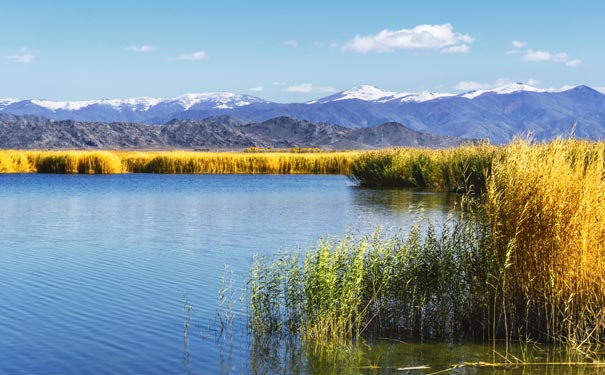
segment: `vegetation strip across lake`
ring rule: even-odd
[[[408,233],[387,236],[377,233],[362,237],[347,236],[340,240],[324,240],[302,255],[284,255],[256,259],[249,280],[250,327],[254,340],[262,345],[278,338],[295,336],[316,344],[350,344],[360,340],[388,337],[410,340],[487,340],[509,344],[513,341],[525,343],[526,348],[537,342],[550,343],[594,360],[599,359],[605,344],[605,143],[558,140],[550,143],[536,144],[520,141],[498,148],[487,146],[435,151],[417,150],[389,150],[362,154],[352,167],[354,178],[364,185],[453,187],[447,173],[457,177],[461,190],[479,193],[462,195],[461,206],[442,227],[414,228]]]
[[[120,151],[39,151],[17,150],[0,150],[0,173],[36,173],[85,174],[144,173],[193,174],[348,174],[352,163],[360,153],[355,151],[339,152],[278,152],[270,153],[170,151],[162,152]]]

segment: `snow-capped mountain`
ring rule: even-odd
[[[44,116],[54,119],[69,119],[91,121],[136,121],[147,122],[150,118],[168,116],[193,109],[200,110],[210,110],[215,109],[226,110],[249,105],[253,103],[267,103],[267,101],[257,97],[226,92],[211,92],[207,93],[191,93],[172,98],[159,98],[143,97],[123,99],[108,99],[77,101],[55,101],[43,99],[22,100],[8,99],[0,99],[0,112],[4,112],[19,115],[37,115]]]
[[[274,103],[252,96],[221,92],[182,95],[174,98],[142,98],[82,101],[72,102],[65,101],[0,99],[0,113],[41,116],[56,120],[70,120],[104,122],[140,122],[150,124],[162,124],[174,119],[202,119],[212,116],[233,116],[247,122],[260,122],[273,118],[284,116],[316,122],[325,122],[354,128],[371,126],[392,121],[399,122],[417,131],[435,134],[471,138],[488,138],[494,143],[508,142],[514,135],[529,131],[538,139],[548,139],[569,132],[575,123],[575,136],[594,139],[605,139],[605,95],[584,85],[565,90],[540,89],[523,83],[514,83],[487,90],[476,90],[457,94],[422,92],[417,93],[388,91],[368,85],[362,85],[338,93],[305,103]]]
[[[311,104],[324,103],[355,99],[364,101],[384,103],[397,101],[402,102],[422,102],[448,96],[453,96],[456,94],[442,93],[436,93],[425,91],[417,93],[388,91],[380,89],[371,85],[360,85],[344,91],[316,100],[309,101],[307,104]]]
[[[491,89],[478,90],[474,90],[458,95],[468,99],[472,99],[484,94],[509,94],[517,92],[557,92],[557,90],[549,89],[540,89],[520,82],[505,85]]]

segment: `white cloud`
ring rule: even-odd
[[[550,53],[552,52],[547,51],[528,49],[523,49],[528,43],[515,40],[512,43],[514,49],[506,52],[508,54],[522,54],[522,60],[530,62],[543,62],[550,61],[564,64],[569,67],[577,67],[583,61],[579,59],[571,59],[568,53],[564,52]]]
[[[470,46],[466,44],[460,44],[462,45],[458,45],[450,47],[445,48],[440,51],[443,53],[468,53],[470,50]]]
[[[553,55],[553,61],[558,62],[567,62],[569,59],[569,57],[567,53],[557,53]]]
[[[290,47],[298,47],[298,43],[299,44],[297,40],[285,40],[287,41],[282,41],[282,45]]]
[[[536,86],[540,84],[540,81],[537,80],[533,78],[529,78],[527,81],[527,84],[531,86]]]
[[[36,57],[35,53],[32,51],[26,48],[21,48],[19,52],[15,54],[7,56],[7,60],[8,59],[14,62],[21,63],[31,63]]]
[[[256,92],[260,92],[264,90],[264,87],[262,86],[255,86],[253,87],[252,87],[248,90],[251,91]]]
[[[315,87],[310,83],[303,83],[298,85],[292,85],[282,89],[282,91],[288,92],[299,93],[309,93],[313,92],[320,93],[332,93],[337,91],[335,88],[326,86]]]
[[[605,86],[601,86],[599,87],[595,87],[596,90],[600,92],[605,94]]]
[[[512,43],[513,48],[516,49],[520,49],[526,46],[527,44],[527,42],[518,40],[513,40]]]
[[[342,50],[360,53],[377,52],[391,52],[397,49],[448,49],[456,46],[467,45],[473,42],[475,39],[468,34],[454,32],[452,24],[432,25],[419,25],[411,29],[404,29],[393,31],[384,29],[380,33],[363,36],[359,34],[342,46]]]
[[[129,50],[135,52],[143,53],[155,51],[157,48],[151,45],[142,45],[138,46],[134,45],[132,45],[126,48]]]
[[[461,81],[452,87],[457,90],[468,91],[487,89],[491,87],[491,85],[474,81]]]
[[[178,58],[179,60],[194,61],[200,61],[205,60],[208,58],[206,53],[203,51],[197,51],[188,54],[184,54],[179,56]]]
[[[339,43],[333,42],[329,44],[330,48],[337,48],[341,46],[338,44]]]
[[[309,93],[313,91],[313,85],[309,83],[304,83],[302,84],[289,86],[282,90],[283,91],[289,92],[304,93]]]
[[[276,81],[272,83],[272,85],[277,86],[285,86],[288,84],[285,82],[280,81]]]
[[[523,58],[526,61],[540,62],[541,61],[548,61],[552,59],[553,57],[550,52],[544,51],[535,51],[531,49],[530,49],[526,51],[525,52]]]

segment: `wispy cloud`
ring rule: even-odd
[[[285,40],[287,41],[282,41],[282,45],[290,47],[298,47],[299,43],[297,40]]]
[[[527,42],[518,40],[513,40],[512,43],[512,47],[515,49],[519,49],[524,48],[527,44]]]
[[[599,87],[595,87],[596,90],[600,92],[605,94],[605,86],[601,86]]]
[[[565,52],[551,53],[553,52],[542,50],[535,50],[531,48],[524,49],[528,43],[516,40],[515,40],[511,42],[514,49],[507,51],[507,54],[522,54],[522,61],[533,62],[545,62],[549,61],[563,64],[569,67],[576,67],[581,64],[582,60],[578,59],[573,59]]]
[[[207,59],[208,58],[207,54],[203,51],[198,51],[190,53],[186,54],[183,54],[178,57],[179,60],[192,61],[202,61]]]
[[[313,91],[313,85],[310,83],[301,83],[303,84],[289,86],[283,89],[283,91],[287,92],[300,93],[309,93]]]
[[[466,44],[460,44],[462,45],[458,45],[450,47],[445,48],[440,51],[443,53],[468,53],[470,50],[470,46]]]
[[[471,91],[476,90],[487,89],[491,87],[491,85],[474,81],[461,81],[452,87],[455,88],[453,89],[464,91]]]
[[[156,50],[158,49],[154,46],[150,45],[142,45],[136,46],[138,45],[132,45],[127,47],[127,50],[135,52],[142,53],[152,52]]]
[[[360,53],[377,52],[391,52],[398,49],[431,49],[440,50],[445,53],[467,53],[470,49],[469,44],[475,40],[472,36],[454,31],[453,27],[450,23],[439,25],[419,25],[411,29],[402,29],[394,31],[385,29],[378,33],[364,36],[358,34],[352,39],[342,46],[342,50]]]
[[[249,91],[256,92],[260,92],[264,90],[264,87],[262,86],[256,86],[249,88]]]
[[[303,83],[298,85],[292,85],[284,88],[282,91],[296,93],[309,93],[313,92],[322,93],[332,93],[337,91],[335,88],[326,86],[314,87],[314,85],[310,83]]]
[[[11,61],[18,63],[31,63],[36,58],[36,54],[32,51],[27,48],[21,48],[19,52],[8,56],[6,58]]]

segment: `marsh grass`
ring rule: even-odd
[[[490,173],[493,158],[503,149],[486,144],[472,146],[462,146],[455,148],[432,150],[434,149],[399,148],[365,152],[356,159],[351,168],[351,178],[361,186],[384,187],[410,187],[464,192],[475,191],[480,192],[485,189],[485,182]]]
[[[508,330],[538,341],[552,341],[575,350],[586,351],[602,349],[605,336],[605,144],[579,141],[557,141],[547,144],[532,145],[518,141],[509,146],[493,167],[492,174],[488,181],[485,205],[494,239],[493,250],[496,256],[497,265],[505,274],[498,283],[496,334],[502,336]]]
[[[250,326],[254,339],[262,341],[274,337],[300,336],[306,341],[324,345],[350,343],[359,338],[412,337],[422,340],[433,339],[478,339],[489,333],[485,327],[472,323],[485,317],[488,299],[485,266],[484,228],[478,221],[451,219],[439,229],[430,224],[424,231],[418,225],[406,237],[402,234],[387,236],[378,231],[371,235],[357,238],[349,234],[340,240],[324,239],[303,255],[282,255],[274,259],[256,258],[250,277]]]
[[[425,232],[414,226],[408,234],[385,236],[379,233],[358,238],[349,235],[340,240],[323,240],[299,258],[283,256],[278,259],[258,258],[251,273],[250,326],[252,335],[262,341],[269,337],[297,336],[310,343],[347,344],[369,338],[386,337],[420,340],[491,340],[494,344],[504,342],[506,356],[513,344],[527,348],[538,342],[552,344],[584,358],[597,358],[605,344],[605,144],[571,140],[537,144],[517,140],[508,146],[496,149],[490,146],[439,151],[391,150],[362,154],[351,170],[360,184],[432,187],[462,185],[462,191],[484,192],[479,195],[468,195],[464,208],[441,227],[429,226]],[[359,174],[360,167],[372,182]]]
[[[284,152],[262,153],[234,152],[205,152],[183,151],[149,152],[127,151],[46,151],[0,150],[0,173],[37,173],[87,174],[142,173],[191,174],[348,174],[352,163],[359,153],[354,151],[344,152]]]

